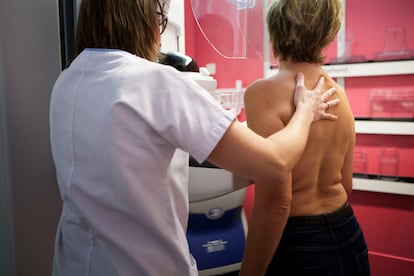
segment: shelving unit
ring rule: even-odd
[[[407,60],[405,61],[398,61],[376,62],[349,64],[328,65],[324,66],[324,70],[332,77],[338,78],[355,77],[383,76],[398,75],[403,75],[414,74],[414,60]],[[360,120],[356,119],[355,124],[356,134],[398,135],[414,135],[414,122],[392,121]],[[354,177],[353,181],[354,183],[353,189],[356,190],[407,195],[414,196],[414,184],[389,180],[375,179],[369,179]]]
[[[402,61],[396,61],[376,62],[349,64],[327,65],[322,68],[332,77],[338,78],[357,77],[382,76],[399,75],[405,75],[414,74],[414,60],[406,60]],[[360,120],[356,119],[355,123],[356,133],[359,134],[397,135],[414,135],[414,122],[392,121]],[[414,184],[389,180],[375,179],[369,179],[354,177],[354,184],[353,189],[356,190],[376,192],[396,194],[409,195],[414,196]]]
[[[368,134],[391,135],[414,135],[414,122],[388,121],[369,121],[355,120],[355,129],[357,134]],[[412,183],[399,182],[390,180],[374,179],[369,179],[354,177],[353,180],[353,189],[356,190],[377,192],[386,193],[408,195],[414,196],[414,184]]]
[[[372,121],[358,120],[358,118],[355,122],[355,129],[357,134],[370,134],[391,135],[414,135],[414,122],[389,121]]]
[[[403,60],[401,61],[394,61],[374,62],[360,63],[350,64],[346,64],[324,65],[323,68],[331,77],[336,78],[357,77],[380,76],[401,75],[414,74],[414,60]],[[265,77],[269,77],[278,73],[278,69],[270,69],[270,65],[267,64],[268,68],[265,72]]]
[[[381,76],[399,75],[414,74],[414,60],[403,60],[401,61],[396,61],[374,62],[363,63],[347,64],[327,65],[323,66],[324,70],[332,77],[336,78],[353,77]]]
[[[386,180],[374,179],[369,179],[354,177],[353,180],[353,190],[367,191],[376,192],[396,194],[407,195],[414,196],[414,184],[410,183],[399,182]]]

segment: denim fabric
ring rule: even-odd
[[[314,275],[321,276],[347,276],[370,275],[370,269],[368,257],[368,248],[359,224],[352,211],[352,208],[348,204],[333,213],[316,216],[296,217],[289,219],[278,248],[267,270],[266,275],[297,276],[303,275],[310,276]]]

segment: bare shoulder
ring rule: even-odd
[[[249,98],[254,97],[256,97],[265,94],[269,87],[270,86],[272,85],[270,79],[260,79],[255,81],[248,86],[245,91],[245,97]]]
[[[294,77],[290,77],[285,74],[279,74],[269,78],[261,79],[257,80],[248,86],[245,92],[245,101],[249,102],[251,100],[257,101],[262,100],[267,102],[276,100],[282,97],[286,97],[294,91],[295,83]]]
[[[246,117],[249,126],[257,132],[265,136],[275,132],[287,124],[295,109],[293,101],[293,97],[295,86],[295,75],[291,79],[285,74],[279,74],[270,78],[257,80],[249,86],[245,92],[244,102]]]

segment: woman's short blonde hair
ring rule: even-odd
[[[103,48],[124,50],[143,58],[154,61],[157,60],[159,46],[156,42],[157,22],[156,12],[159,4],[156,0],[82,0],[80,7],[76,33],[76,55],[86,48]]]
[[[341,0],[276,0],[270,5],[266,19],[271,42],[273,47],[273,52],[276,57],[282,60],[289,60],[296,62],[323,63],[324,59],[322,51],[328,44],[334,40],[340,28],[342,19],[342,7]]]

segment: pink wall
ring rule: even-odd
[[[372,275],[377,276],[397,275],[402,276],[414,275],[414,201],[412,196],[385,194],[370,192],[354,191],[349,198],[363,228],[369,246]],[[385,46],[385,30],[386,26],[405,27],[405,49],[414,49],[414,25],[412,19],[412,12],[414,8],[414,0],[397,0],[391,3],[387,0],[347,0],[347,28],[348,54],[354,58],[362,55],[369,60],[375,59],[377,53],[383,51]],[[253,53],[247,53],[250,58],[238,59],[231,59],[225,58],[217,53],[206,40],[200,31],[194,19],[189,0],[185,0],[186,53],[196,59],[200,66],[204,66],[208,63],[216,63],[217,71],[215,77],[218,81],[218,88],[234,87],[235,80],[242,80],[244,88],[255,80],[263,77],[263,61],[253,57]],[[384,147],[390,147],[399,149],[399,175],[414,177],[413,163],[414,149],[414,140],[412,136],[357,135],[357,147],[363,147],[367,153],[366,172],[375,174],[379,172],[380,151]],[[346,88],[354,114],[358,117],[370,117],[370,91],[375,88],[388,89],[414,89],[414,77],[410,76],[402,76],[362,78],[351,78],[346,80]],[[226,42],[232,31],[228,27],[225,17],[207,21],[208,28],[222,30],[213,35],[213,40]],[[261,20],[250,20],[249,28],[255,31],[256,37],[250,37],[258,43],[263,43],[262,13],[257,10],[255,16]],[[254,201],[254,184],[248,188],[245,204],[246,215],[249,219]],[[325,50],[328,63],[335,60],[336,50],[336,41]],[[404,113],[404,117],[413,118],[414,114],[410,115]],[[260,46],[256,45],[250,49]]]
[[[410,0],[396,0],[392,1],[386,0],[346,0],[346,35],[347,47],[349,56],[360,57],[364,60],[372,61],[373,60],[384,60],[395,57],[405,59],[414,58],[414,23],[413,19],[414,1]],[[386,51],[389,55],[382,55]]]
[[[211,11],[211,14],[205,13],[199,20],[203,27],[204,32],[208,34],[210,41],[214,42],[221,51],[221,53],[230,56],[234,53],[239,55],[240,51],[232,51],[234,42],[240,35],[240,30],[248,34],[250,40],[246,44],[245,58],[226,58],[215,50],[199,29],[194,17],[189,0],[185,0],[186,54],[194,58],[200,66],[204,66],[209,63],[216,63],[216,73],[214,76],[218,82],[218,88],[230,88],[235,87],[235,80],[242,80],[243,87],[245,87],[255,80],[264,76],[264,69],[263,61],[257,53],[256,49],[263,50],[263,43],[262,8],[259,1],[255,2],[259,5],[255,9],[244,15],[249,24],[240,26],[239,28],[233,25],[229,18],[236,11],[229,7]],[[207,3],[210,1],[201,1],[201,3]],[[225,4],[230,2],[222,1]]]
[[[356,215],[360,222],[365,234],[369,249],[369,255],[372,271],[371,275],[376,276],[386,276],[390,275],[406,276],[410,276],[414,275],[414,240],[413,236],[414,230],[414,202],[413,197],[408,196],[356,191],[350,195],[350,201],[354,209]]]

